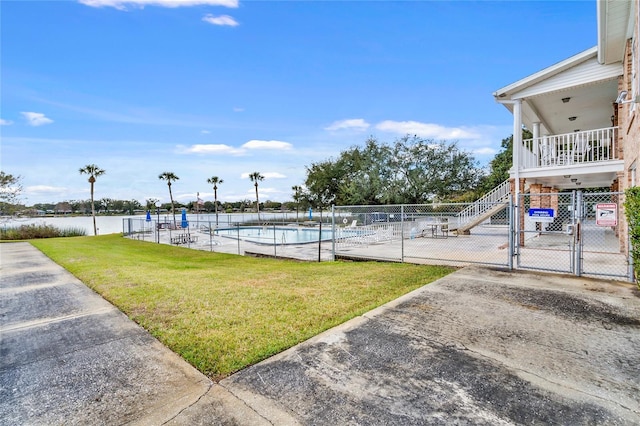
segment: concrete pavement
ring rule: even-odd
[[[304,424],[308,425],[517,424],[640,424],[640,366],[636,358],[640,350],[640,296],[631,284],[554,275],[507,272],[477,267],[465,268],[217,383],[213,384],[92,291],[27,243],[0,244],[2,283],[0,290],[0,424],[68,424],[231,425]]]

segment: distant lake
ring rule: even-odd
[[[76,216],[70,217],[59,216],[55,217],[41,217],[13,219],[1,218],[0,227],[14,227],[26,224],[48,224],[60,229],[73,228],[82,228],[86,231],[86,235],[93,235],[93,224],[91,216]],[[130,219],[145,221],[146,215],[99,216],[95,217],[99,235],[110,234],[123,232],[123,220]],[[224,226],[257,220],[257,215],[253,213],[219,213],[218,218],[218,225]],[[297,212],[260,212],[260,219],[266,221],[295,221]],[[191,226],[208,225],[215,225],[216,221],[215,214],[188,214],[187,219]],[[173,222],[173,215],[164,213],[160,215],[160,222]],[[309,213],[301,211],[298,216],[301,221],[309,219]],[[330,212],[323,212],[325,222],[330,215]],[[181,221],[181,214],[176,212],[176,221]],[[151,214],[153,223],[158,220],[158,216]],[[314,212],[313,216],[316,221],[319,217]]]

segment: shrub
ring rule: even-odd
[[[628,224],[630,243],[631,241],[630,251],[636,277],[636,281],[640,288],[640,283],[638,279],[640,264],[640,188],[639,186],[628,188],[625,192],[625,200],[624,204],[625,212]]]
[[[60,229],[51,225],[43,224],[31,224],[29,225],[22,225],[18,227],[10,227],[0,228],[0,240],[21,240],[47,238],[62,237],[85,236],[87,231],[82,228],[77,228],[73,227]]]

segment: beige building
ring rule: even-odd
[[[640,8],[637,0],[597,0],[598,45],[498,90],[494,94],[495,99],[511,111],[514,117],[513,166],[510,173],[512,195],[556,193],[567,189],[608,188],[614,192],[638,185],[638,167],[640,151],[640,39]],[[624,212],[620,208],[616,232],[619,236],[621,250],[626,251],[627,230]],[[531,197],[531,206],[538,202],[538,207],[554,207],[554,196]],[[521,126],[532,130],[533,139],[522,140]],[[524,223],[521,210],[520,223]]]

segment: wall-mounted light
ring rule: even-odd
[[[569,118],[568,117],[569,121],[574,121],[578,118],[575,116],[570,117]]]
[[[564,97],[566,98],[562,98],[562,102],[564,103],[568,103],[569,102],[571,98],[569,97]]]
[[[563,177],[566,179],[570,178],[572,176],[570,175],[564,175]]]
[[[574,183],[577,182],[577,178],[572,178],[571,181],[572,182]]]
[[[579,186],[581,185],[581,182],[576,182],[576,185]]]
[[[619,93],[619,94],[615,102],[615,103],[619,104],[636,103],[640,103],[640,96],[635,96],[637,97],[627,100],[625,100],[628,94],[628,91],[624,90]]]

